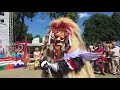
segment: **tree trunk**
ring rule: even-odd
[[[25,13],[21,12],[21,21],[20,32],[17,38],[17,41],[21,41],[21,36],[23,32],[24,19],[24,14]]]

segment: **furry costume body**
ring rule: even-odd
[[[81,37],[80,36],[79,32],[79,28],[77,24],[72,21],[71,19],[67,18],[62,18],[62,17],[58,19],[53,21],[50,25],[51,27],[46,36],[44,44],[44,56],[48,62],[48,63],[44,64],[43,68],[42,75],[41,77],[46,78],[50,77],[55,78],[88,78],[95,78],[94,72],[93,71],[92,66],[89,61],[87,61],[80,57],[70,58],[72,59],[67,60],[67,62],[66,64],[66,60],[62,57],[64,57],[64,54],[68,54],[73,52],[77,50],[79,47],[82,50],[86,50],[85,45]],[[50,74],[44,70],[49,67],[50,63],[54,64],[55,62],[57,67],[58,65],[59,67],[59,69],[56,74],[53,69],[51,69],[51,73],[53,74]],[[69,63],[72,68],[72,70],[70,69],[68,64],[67,63]]]

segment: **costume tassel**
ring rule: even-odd
[[[51,30],[49,37],[48,45],[50,45],[51,38],[52,32]]]
[[[70,46],[72,46],[70,34],[69,36],[69,42]]]

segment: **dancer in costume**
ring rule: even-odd
[[[44,54],[43,52],[44,57],[42,61],[40,62],[40,66],[42,70],[42,76],[40,77],[45,78],[51,77],[54,78],[95,78],[94,72],[92,68],[92,66],[89,61],[91,60],[95,60],[101,56],[101,55],[94,53],[87,52],[86,49],[84,42],[80,36],[79,32],[80,30],[77,24],[70,19],[68,18],[64,18],[62,17],[58,19],[51,22],[50,25],[50,29],[47,34],[45,39],[44,46],[43,51],[44,49]]]

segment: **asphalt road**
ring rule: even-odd
[[[16,69],[8,70],[0,71],[0,78],[41,78],[41,70],[29,70],[21,68]],[[120,75],[118,75],[106,74],[106,76],[101,75],[97,74],[95,74],[96,76],[96,78],[120,78]]]

